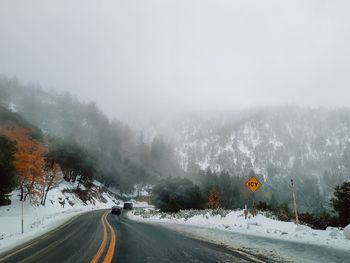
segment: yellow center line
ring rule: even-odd
[[[99,248],[97,253],[90,263],[97,263],[99,260],[101,256],[105,249],[107,242],[107,232],[106,221],[107,211],[106,213],[102,215],[101,220],[103,227],[103,240]]]
[[[106,222],[110,230],[111,234],[111,238],[108,250],[103,262],[104,263],[111,263],[113,258],[115,249],[116,241],[116,234],[113,228],[108,221],[106,217]]]

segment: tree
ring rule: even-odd
[[[77,189],[79,189],[81,184],[88,185],[92,180],[96,171],[94,162],[92,157],[88,151],[75,142],[58,140],[51,144],[50,149],[46,156],[46,159],[49,166],[53,167],[54,164],[58,164],[62,171],[63,175],[63,179],[69,182],[78,182]]]
[[[220,207],[221,201],[220,192],[218,188],[217,187],[213,187],[209,190],[208,207],[211,209],[218,209]]]
[[[170,178],[161,182],[153,188],[152,195],[152,202],[155,206],[157,208],[164,212],[177,212],[182,209],[203,209],[205,201],[204,197],[201,194],[199,187],[193,184],[190,180],[183,178]]]
[[[17,183],[16,171],[15,167],[14,162],[15,157],[14,156],[16,149],[16,143],[9,140],[5,136],[0,136],[0,203],[8,203],[8,201],[4,201],[7,199],[7,195],[16,187]]]
[[[41,204],[45,206],[46,201],[48,192],[54,188],[57,187],[62,178],[61,176],[62,172],[60,167],[58,164],[54,163],[52,166],[47,165],[44,177],[44,183],[42,189],[42,195]]]
[[[47,151],[47,147],[42,143],[33,137],[32,130],[28,128],[18,127],[13,127],[7,126],[1,128],[0,132],[6,135],[7,137],[16,142],[17,148],[16,152],[14,156],[15,157],[14,164],[16,168],[19,179],[19,185],[21,193],[20,198],[21,201],[25,201],[30,194],[32,197],[37,196],[41,194],[40,188],[43,183],[44,167],[45,163],[44,156]]]
[[[342,227],[350,223],[350,208],[349,210],[350,204],[350,182],[344,182],[344,183],[335,187],[334,198],[331,199],[331,203],[335,211],[338,212],[339,218],[339,223],[340,223]]]
[[[152,142],[151,147],[150,157],[150,161],[152,165],[152,168],[157,175],[165,177],[170,177],[176,174],[178,174],[179,170],[178,164],[177,164],[174,151],[171,146],[164,141],[161,137],[155,137]]]

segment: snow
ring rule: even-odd
[[[29,201],[23,202],[24,218],[24,234],[21,233],[21,207],[22,203],[19,200],[19,191],[13,191],[11,197],[12,203],[8,206],[0,206],[0,253],[12,248],[29,240],[45,233],[63,224],[77,215],[88,211],[102,209],[109,209],[115,205],[123,205],[123,202],[116,199],[111,193],[98,191],[104,186],[96,181],[94,183],[96,192],[100,194],[91,202],[84,203],[73,193],[62,192],[63,189],[73,189],[77,186],[63,181],[57,188],[53,189],[49,192],[45,206],[39,205],[32,205]],[[144,207],[148,204],[135,202],[135,207]]]
[[[350,240],[350,224],[348,225],[344,228],[343,233],[345,237],[346,238]]]
[[[17,112],[18,111],[17,108],[18,108],[16,104],[11,102],[10,104],[9,102],[8,109],[11,110],[13,112]]]
[[[336,228],[330,228],[326,230],[315,230],[303,225],[296,225],[292,222],[284,222],[269,218],[262,214],[259,214],[255,217],[249,217],[245,219],[243,214],[243,210],[233,211],[228,211],[216,213],[211,210],[197,211],[196,210],[182,211],[176,214],[169,214],[159,213],[155,211],[149,210],[144,212],[135,211],[128,215],[130,218],[137,221],[159,223],[163,223],[169,226],[174,225],[194,226],[209,229],[220,230],[232,233],[248,234],[260,237],[268,237],[277,240],[281,240],[290,241],[307,244],[326,246],[331,248],[349,251],[350,247],[350,241],[344,237],[350,232],[350,227],[346,230],[342,231]]]

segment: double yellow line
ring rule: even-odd
[[[105,250],[107,243],[108,236],[107,231],[107,225],[109,229],[111,234],[111,237],[109,245],[107,252],[103,261],[103,263],[108,263],[112,262],[112,259],[114,255],[116,242],[116,234],[113,228],[109,223],[107,219],[108,212],[107,212],[103,214],[101,218],[101,222],[103,226],[103,240],[96,254],[90,263],[98,263],[101,257]]]

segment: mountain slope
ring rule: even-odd
[[[266,176],[269,174],[278,173],[282,174],[297,168],[316,175],[321,175],[326,170],[333,167],[348,167],[349,163],[345,156],[349,149],[350,135],[350,109],[329,110],[325,109],[305,109],[294,107],[278,107],[273,108],[258,109],[242,112],[241,117],[235,115],[231,119],[229,115],[223,117],[217,116],[214,122],[210,119],[203,119],[191,120],[180,124],[175,128],[176,133],[173,139],[176,146],[176,151],[183,167],[187,168],[189,164],[195,163],[204,168],[209,166],[217,170],[226,170],[236,173],[247,173],[252,169]]]
[[[132,191],[135,183],[147,183],[170,172],[177,173],[175,160],[171,160],[173,156],[169,153],[167,158],[160,156],[157,152],[172,152],[165,143],[157,143],[148,144],[143,141],[143,136],[136,133],[125,124],[115,120],[111,121],[98,108],[93,102],[87,103],[79,101],[68,93],[60,94],[54,91],[46,91],[36,86],[23,86],[16,80],[0,77],[0,105],[15,112],[25,120],[39,128],[47,138],[56,137],[68,141],[75,142],[84,147],[94,159],[96,173],[94,177],[107,185],[112,185],[123,191]],[[155,150],[153,146],[158,146]]]

